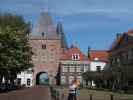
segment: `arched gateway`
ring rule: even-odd
[[[50,84],[56,84],[56,80],[55,76],[57,75],[59,67],[60,58],[62,50],[64,50],[68,48],[67,46],[66,37],[65,39],[65,34],[62,28],[62,23],[58,24],[56,28],[55,27],[53,23],[52,19],[48,12],[42,12],[40,16],[35,28],[32,32],[33,34],[29,36],[29,43],[32,48],[33,54],[32,58],[33,60],[34,67],[34,71],[33,80],[34,78],[33,82],[34,86],[36,84],[45,84],[43,85]],[[39,34],[37,35],[32,35],[34,34]]]
[[[39,72],[36,76],[36,85],[48,85],[49,84],[49,80],[48,73],[46,72]]]

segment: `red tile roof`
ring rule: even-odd
[[[99,61],[107,61],[108,55],[109,55],[107,51],[105,50],[90,50],[88,56],[90,61],[91,60],[92,61],[96,59],[97,57]]]
[[[116,45],[120,43],[126,34],[127,35],[133,36],[133,29],[132,29],[127,32],[125,32],[118,37],[117,38],[112,44],[111,48],[109,49],[111,50],[116,47]]]
[[[111,49],[112,49],[122,40],[123,36],[123,33],[121,36],[117,37],[117,38],[112,44]]]
[[[63,50],[61,54],[61,58],[59,59],[64,60],[72,60],[72,54],[79,54],[80,58],[79,60],[81,61],[82,60],[88,60],[87,56],[85,56],[83,52],[80,52],[82,51],[78,48],[76,47],[72,47],[66,50]]]
[[[132,29],[128,31],[127,34],[129,35],[133,35],[133,29]]]

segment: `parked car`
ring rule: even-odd
[[[0,92],[6,92],[7,89],[5,88],[7,88],[5,83],[1,83],[3,84],[0,84]]]
[[[13,84],[11,82],[10,84],[6,83],[2,83],[1,85],[0,83],[0,92],[6,92],[14,90],[18,89],[16,88],[18,87]]]

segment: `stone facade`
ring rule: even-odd
[[[64,32],[62,28],[62,24],[58,24],[56,29],[53,23],[52,19],[48,12],[44,12],[46,13],[41,13],[41,14],[38,21],[37,25],[34,30],[33,33],[35,32],[37,34],[41,34],[41,36],[33,36],[29,37],[29,43],[32,48],[33,52],[34,53],[32,58],[33,60],[34,68],[33,79],[34,81],[35,79],[34,84],[36,84],[37,76],[38,73],[42,72],[46,72],[48,75],[49,79],[49,83],[52,84],[56,84],[56,77],[59,65],[60,53],[62,50],[63,49],[67,48],[67,44],[65,38]]]

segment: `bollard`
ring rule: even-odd
[[[115,95],[111,94],[110,96],[110,100],[114,100],[113,97]]]
[[[64,99],[64,94],[62,92],[61,98]]]
[[[90,100],[92,100],[92,94],[90,94]]]
[[[56,100],[59,100],[59,95],[60,95],[58,90],[56,90]]]
[[[56,90],[54,88],[52,93],[54,100],[56,100]]]

